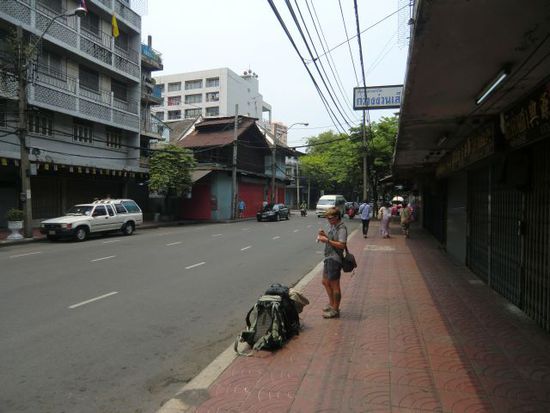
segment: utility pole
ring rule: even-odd
[[[234,132],[233,146],[232,167],[232,189],[231,212],[231,218],[235,220],[237,216],[236,212],[237,208],[237,159],[238,137],[238,104],[236,104],[235,107]]]
[[[276,156],[277,134],[277,125],[275,122],[274,127],[274,135],[272,148],[272,152],[271,173],[272,174],[271,181],[271,203],[275,203],[276,201],[275,190],[275,185],[276,163]]]
[[[362,129],[363,147],[363,200],[367,200],[368,196],[368,185],[367,154],[367,150],[366,127],[366,119],[365,110],[363,110],[363,125]]]
[[[24,214],[24,238],[32,238],[32,206],[29,156],[26,143],[27,129],[27,95],[26,91],[27,83],[27,59],[25,53],[25,47],[22,27],[18,25],[17,30],[18,56],[18,64],[17,68],[18,74],[18,118],[18,134],[20,145],[20,172],[21,186],[20,201],[22,202]]]
[[[297,208],[298,210],[300,207],[300,188],[299,169],[299,159],[297,155],[296,160],[296,182]]]

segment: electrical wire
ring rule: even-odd
[[[312,60],[314,64],[320,79],[325,87],[330,98],[336,109],[344,121],[350,129],[352,127],[350,123],[342,111],[340,107],[335,98],[331,92],[326,80],[323,76],[319,67],[316,60]],[[313,53],[308,43],[301,26],[289,0],[284,0],[295,24],[302,39],[311,58],[311,59],[315,59]],[[343,129],[341,123],[340,125]]]
[[[355,59],[354,59],[350,43],[349,41],[345,43],[347,43],[351,61],[356,81],[356,86],[359,86],[359,80],[357,74],[355,63]],[[338,0],[339,4],[339,7],[345,32],[346,38],[350,38],[349,37],[347,29],[347,25],[344,16],[343,9],[341,4],[341,0]]]
[[[334,113],[330,107],[317,82],[307,65],[296,44],[285,23],[273,2],[273,0],[267,0],[271,7],[280,24],[299,57],[315,87],[328,114],[333,124],[337,131],[343,131],[344,129],[338,120]],[[339,127],[336,124],[338,123]]]

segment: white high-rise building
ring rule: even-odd
[[[204,117],[235,116],[235,106],[238,105],[238,114],[252,117],[271,122],[271,106],[263,100],[263,96],[259,92],[258,76],[248,69],[241,76],[227,68],[215,69],[168,75],[155,77],[156,85],[162,95],[162,103],[153,109],[158,118],[167,122],[198,117],[202,115]]]

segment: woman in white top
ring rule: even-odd
[[[389,226],[391,215],[391,205],[390,203],[386,203],[379,209],[378,213],[378,217],[381,221],[380,226],[380,234],[381,234],[383,238],[390,238],[389,231]]]

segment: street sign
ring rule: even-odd
[[[353,109],[356,110],[383,109],[400,108],[402,97],[403,85],[390,85],[386,86],[360,87],[353,88]]]

